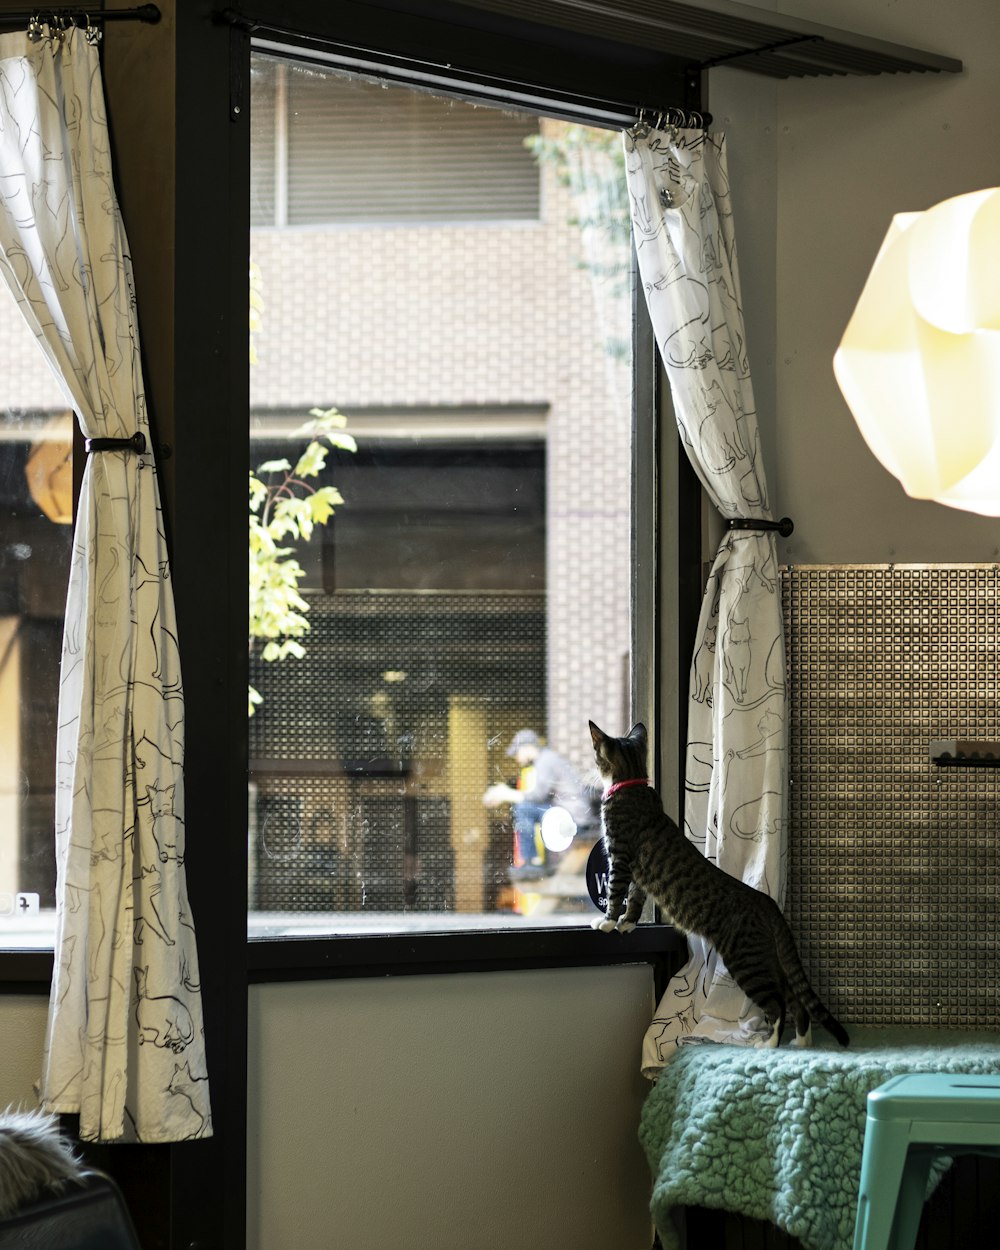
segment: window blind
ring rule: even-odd
[[[275,202],[276,176],[276,67],[271,62],[262,73],[256,64],[251,74],[251,109],[253,120],[251,135],[251,226],[267,226],[277,224]]]
[[[274,76],[261,75],[253,85],[252,106],[263,111],[267,125],[255,125],[254,166],[253,224],[394,223],[533,220],[539,216],[539,178],[536,160],[524,141],[539,130],[537,118],[442,98],[407,88],[382,86],[300,66],[287,66],[285,87],[277,89],[279,66],[274,62]],[[276,192],[282,149],[287,163],[287,203]]]

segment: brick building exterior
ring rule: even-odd
[[[541,163],[540,220],[510,224],[341,226],[254,229],[251,253],[262,274],[265,311],[251,383],[254,412],[336,406],[350,418],[369,409],[502,409],[522,406],[545,413],[546,551],[548,740],[582,768],[590,766],[587,717],[618,726],[627,711],[627,656],[629,645],[630,416],[626,365],[613,363],[603,349],[593,278],[584,265],[577,206],[553,164]],[[620,318],[628,299],[618,295],[611,316]]]

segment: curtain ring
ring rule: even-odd
[[[102,37],[102,30],[96,25],[92,21],[89,13],[85,14],[86,20],[85,34],[86,42],[91,46],[98,46]]]
[[[626,129],[625,134],[629,136],[632,140],[643,138],[649,133],[650,127],[648,116],[648,111],[645,106],[641,106],[638,110],[634,124]]]
[[[27,27],[27,39],[33,43],[40,41],[43,37],[43,26],[39,14],[35,13],[30,18]]]
[[[65,33],[73,24],[72,20],[62,13],[53,10],[48,13],[45,19],[48,27],[48,39],[53,48],[56,42],[62,43],[65,38]],[[39,25],[39,30],[41,33],[41,14],[38,15]],[[43,37],[40,32],[39,37]]]

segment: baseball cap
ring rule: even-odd
[[[518,750],[525,746],[540,746],[540,740],[537,734],[533,730],[527,729],[522,729],[515,734],[507,750],[506,754],[511,757],[515,756]]]

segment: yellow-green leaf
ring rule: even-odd
[[[300,457],[295,467],[294,476],[298,478],[314,477],[319,475],[325,466],[327,451],[325,447],[317,441],[311,441]]]
[[[334,487],[324,487],[316,491],[309,499],[309,505],[312,519],[315,524],[325,525],[334,512],[336,505],[343,504],[344,501],[339,491]]]

